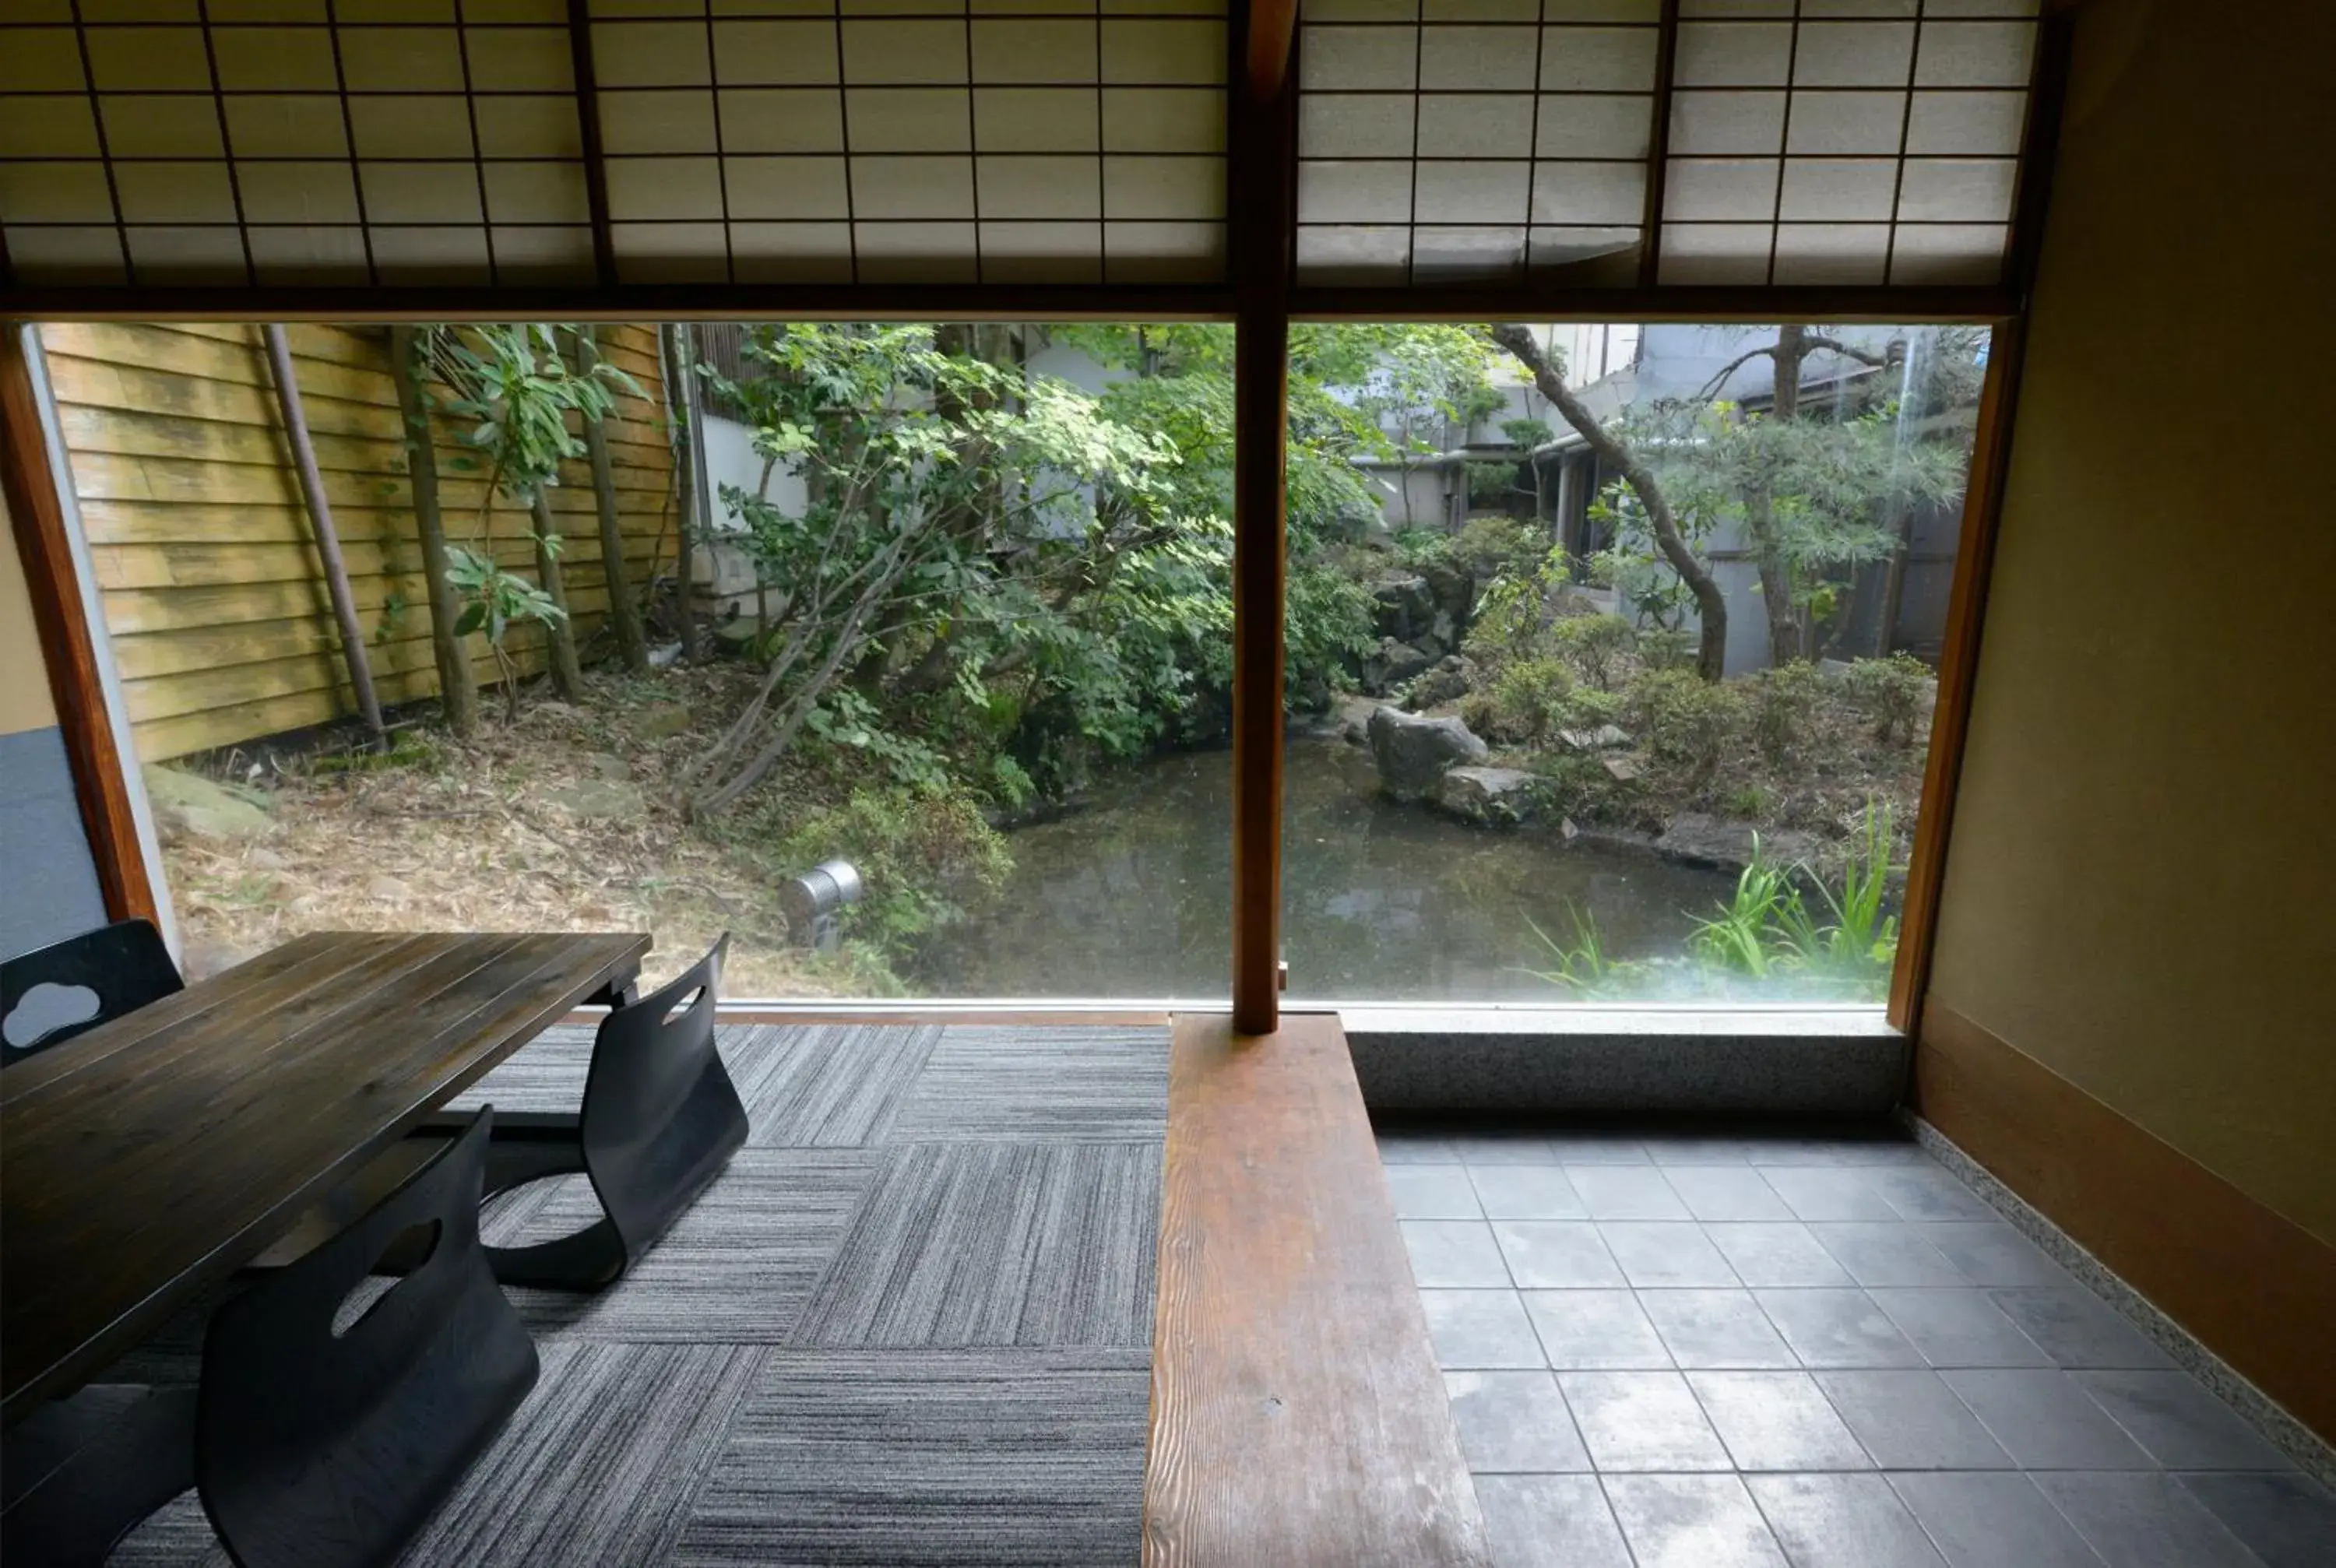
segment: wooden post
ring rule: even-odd
[[[307,427],[285,328],[279,324],[268,324],[263,330],[285,424],[316,538],[322,566],[358,709],[377,746],[386,747],[387,738],[342,552]]]
[[[433,428],[415,368],[416,330],[401,324],[391,327],[391,365],[408,451],[408,472],[415,524],[423,559],[434,659],[438,675],[442,709],[450,730],[465,738],[476,733],[478,716],[476,684],[464,640],[453,631],[461,612],[448,574],[450,565],[439,501]]]
[[[610,600],[610,618],[624,665],[634,672],[647,671],[648,665],[640,608],[630,587],[606,434],[600,418],[587,415],[582,424],[594,485],[605,579]],[[579,366],[588,375],[598,363],[597,328],[588,324],[577,329]]]
[[[701,434],[696,427],[695,403],[687,394],[690,374],[684,325],[665,325],[658,329],[667,381],[666,390],[668,416],[679,422],[679,439],[675,451],[676,495],[676,614],[684,658],[695,663],[700,651],[692,608],[696,517],[695,450]]]
[[[568,603],[561,567],[555,547],[548,543],[557,536],[548,500],[548,486],[538,486],[530,501],[540,583],[563,614],[545,626],[551,682],[561,700],[575,704],[582,696],[582,679],[571,621],[567,617]]]
[[[1240,1035],[1270,1035],[1278,1026],[1280,983],[1280,835],[1282,810],[1287,367],[1294,180],[1294,100],[1289,71],[1297,0],[1251,0],[1244,35],[1236,40],[1232,170],[1236,183],[1231,262],[1238,295],[1235,405],[1232,738],[1233,798],[1232,1022]]]

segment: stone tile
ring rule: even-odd
[[[1634,1568],[1600,1481],[1593,1475],[1501,1475],[1478,1477],[1475,1487],[1485,1521],[1496,1568]]]
[[[1465,1168],[1459,1165],[1394,1164],[1385,1168],[1397,1216],[1400,1219],[1438,1220],[1480,1218],[1483,1213]]]
[[[1859,1474],[1752,1475],[1745,1482],[1795,1568],[1943,1568],[1942,1560],[1912,1514],[1882,1475]]]
[[[1601,1222],[1598,1230],[1631,1285],[1642,1289],[1710,1287],[1734,1287],[1740,1281],[1703,1231],[1692,1222]]]
[[[1641,1140],[1631,1134],[1579,1131],[1550,1135],[1549,1142],[1554,1154],[1563,1165],[1642,1165],[1653,1163]]]
[[[2295,1472],[2256,1474],[2227,1472],[2181,1475],[2180,1485],[2205,1505],[2269,1568],[2323,1568],[2336,1559],[2336,1495],[2314,1479]]]
[[[1748,1144],[1740,1137],[1691,1134],[1679,1135],[1649,1135],[1640,1141],[1653,1163],[1666,1166],[1746,1166],[1748,1163]]]
[[[1687,1368],[1794,1368],[1799,1364],[1748,1290],[1716,1289],[1651,1290],[1640,1293],[1639,1300],[1679,1366]]]
[[[1494,1219],[1585,1219],[1589,1212],[1561,1166],[1492,1165],[1475,1167],[1468,1172],[1475,1198],[1486,1217]]]
[[[2056,1370],[1986,1369],[1942,1371],[1942,1378],[1969,1406],[2020,1467],[2034,1469],[2154,1469],[2152,1459],[2066,1373]]]
[[[1795,1216],[1760,1173],[1747,1165],[1697,1166],[1673,1165],[1663,1167],[1663,1175],[1682,1200],[1692,1217],[1700,1222],[1790,1221]]]
[[[1796,1222],[1707,1223],[1703,1229],[1745,1285],[1754,1287],[1848,1287],[1854,1283],[1846,1271],[1827,1252],[1806,1225]]]
[[[1615,1287],[1628,1282],[1594,1224],[1579,1221],[1499,1221],[1491,1227],[1515,1281],[1522,1289],[1562,1289]]]
[[[1377,1133],[1375,1138],[1382,1164],[1459,1164],[1459,1154],[1450,1139],[1438,1135],[1413,1131],[1396,1130]]]
[[[1756,1298],[1804,1366],[1815,1368],[1922,1368],[1927,1363],[1864,1292],[1856,1290],[1789,1289],[1757,1290]]]
[[[1728,1470],[1732,1466],[1726,1450],[1684,1378],[1676,1372],[1560,1371],[1559,1381],[1595,1467],[1601,1472],[1690,1472]]]
[[[1941,1252],[1973,1284],[1987,1287],[2041,1287],[2074,1285],[2073,1278],[2024,1236],[2000,1219],[1981,1222],[1925,1222],[1912,1227]]]
[[[1570,1178],[1591,1218],[1601,1220],[1635,1221],[1689,1221],[1689,1212],[1657,1166],[1640,1167],[1611,1166],[1582,1166],[1574,1168]]]
[[[1448,1397],[1470,1471],[1479,1474],[1588,1472],[1589,1458],[1553,1376],[1547,1371],[1454,1371],[1445,1374]]]
[[[1762,1167],[1786,1165],[1845,1167],[1900,1165],[1934,1167],[1936,1164],[1911,1137],[1894,1130],[1834,1137],[1803,1137],[1779,1136],[1755,1140],[1748,1156],[1750,1163]]]
[[[2174,1477],[2158,1473],[2039,1473],[2030,1479],[2111,1568],[2260,1568],[2260,1561],[2208,1509],[2184,1490]]]
[[[1880,1223],[1812,1223],[1811,1232],[1861,1285],[1871,1287],[1961,1286],[1971,1283],[1935,1248],[1903,1222]]]
[[[2059,1366],[2067,1368],[2166,1368],[2174,1365],[2170,1358],[2121,1314],[2081,1285],[1997,1290],[1990,1293],[1998,1307]]]
[[[1452,1135],[1449,1141],[1463,1163],[1471,1166],[1502,1164],[1551,1165],[1557,1162],[1549,1139],[1541,1135],[1492,1132]]]
[[[1550,1365],[1563,1369],[1669,1369],[1673,1364],[1671,1357],[1635,1294],[1626,1290],[1574,1290],[1525,1292],[1524,1302]]]
[[[1902,1218],[1911,1222],[1975,1222],[1998,1220],[1996,1212],[1960,1180],[1940,1166],[1876,1168],[1865,1173],[1869,1186],[1883,1197]]]
[[[1764,1177],[1796,1217],[1804,1221],[1843,1222],[1899,1222],[1902,1216],[1869,1183],[1867,1173],[1856,1168],[1818,1167],[1773,1168],[1763,1171]]]
[[[1873,1469],[1873,1462],[1807,1373],[1772,1371],[1699,1371],[1688,1374],[1689,1383],[1739,1470],[1804,1472]]]
[[[1542,1368],[1547,1365],[1521,1298],[1512,1290],[1420,1290],[1439,1365],[1447,1369]]]
[[[2104,1568],[2101,1561],[2026,1475],[2011,1473],[1927,1473],[1892,1475],[1890,1482],[1952,1568]]]
[[[2053,1366],[2051,1359],[1998,1309],[1985,1291],[1976,1289],[1874,1289],[1867,1292],[1933,1368],[2001,1368]]]
[[[1634,1475],[1606,1478],[1607,1493],[1639,1568],[1788,1568],[1786,1560],[1742,1481],[1733,1475]]]
[[[1483,1221],[1404,1220],[1399,1224],[1416,1284],[1426,1288],[1506,1288],[1512,1281],[1489,1225]]]
[[[2290,1467],[2285,1456],[2188,1373],[2177,1370],[2085,1370],[2069,1376],[2163,1466],[2185,1470],[2277,1470]]]
[[[2011,1460],[1964,1403],[1930,1370],[1873,1369],[1825,1371],[1813,1374],[1818,1386],[1876,1463],[1885,1470],[1971,1470],[2015,1468]]]

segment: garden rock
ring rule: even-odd
[[[1449,647],[1455,647],[1467,627],[1474,609],[1476,586],[1473,575],[1463,568],[1438,562],[1425,568],[1423,572],[1433,598],[1430,626],[1431,635]]]
[[[647,806],[639,787],[628,782],[597,776],[589,776],[547,792],[547,798],[573,815],[587,820],[624,820],[642,815]]]
[[[635,729],[643,739],[655,741],[673,738],[688,732],[694,723],[694,715],[688,704],[677,702],[657,702],[646,708],[636,721]]]
[[[1368,735],[1383,792],[1398,800],[1419,800],[1434,795],[1445,774],[1454,766],[1483,763],[1489,756],[1489,746],[1455,716],[1428,717],[1384,705],[1374,711],[1368,723]]]
[[[1458,655],[1448,655],[1412,681],[1407,694],[1409,704],[1414,709],[1423,709],[1457,701],[1473,688],[1480,673],[1472,660]]]
[[[713,637],[719,652],[731,656],[742,657],[747,653],[756,636],[755,623],[747,618],[738,617],[717,624],[713,629]]]
[[[1484,826],[1514,826],[1531,820],[1534,813],[1533,775],[1523,770],[1479,766],[1455,766],[1444,774],[1436,794],[1436,803],[1448,813]]]
[[[1405,642],[1431,625],[1436,604],[1426,577],[1415,574],[1384,579],[1374,588],[1375,612],[1374,631],[1382,638]]]
[[[160,829],[166,833],[221,840],[244,840],[266,835],[275,826],[258,792],[240,792],[194,774],[151,764],[143,769],[145,787]]]
[[[1656,851],[1669,859],[1739,872],[1752,862],[1757,833],[1759,852],[1770,864],[1786,865],[1808,860],[1816,852],[1816,842],[1810,834],[1794,830],[1760,831],[1755,823],[1690,812],[1679,816],[1655,842]]]
[[[1618,726],[1609,724],[1590,730],[1577,729],[1561,729],[1557,736],[1562,744],[1574,751],[1591,752],[1627,748],[1632,744],[1632,737]]]
[[[1435,656],[1415,646],[1387,638],[1366,664],[1365,683],[1373,691],[1383,693],[1391,691],[1426,671],[1436,661]]]
[[[1333,712],[1338,725],[1340,736],[1348,745],[1359,746],[1368,744],[1368,725],[1371,715],[1381,705],[1374,698],[1365,696],[1348,696],[1335,699]]]

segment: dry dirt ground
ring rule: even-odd
[[[643,975],[651,983],[683,970],[725,930],[733,935],[723,989],[733,998],[852,995],[869,983],[848,966],[790,946],[776,892],[786,872],[745,843],[718,844],[686,825],[676,803],[680,775],[732,705],[736,673],[717,668],[642,677],[589,676],[585,705],[576,707],[526,692],[516,722],[507,721],[500,696],[483,691],[480,735],[459,743],[438,726],[433,708],[402,729],[391,757],[355,751],[338,735],[297,751],[263,746],[170,765],[226,785],[265,815],[240,813],[242,831],[221,832],[216,816],[160,804],[166,870],[192,975],[209,974],[309,930],[650,930],[657,941]]]

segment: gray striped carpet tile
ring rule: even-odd
[[[1167,1027],[948,1027],[921,1071],[891,1133],[894,1142],[956,1140],[1019,1142],[1056,1140],[1113,1142],[1165,1137],[1170,1035]]]
[[[922,1144],[883,1150],[885,1164],[842,1246],[798,1324],[793,1344],[821,1348],[1055,1345],[1147,1348],[1151,1342],[1163,1149],[1149,1144]]]
[[[487,1103],[510,1111],[545,1112],[579,1110],[597,1031],[591,1026],[560,1025],[546,1030],[451,1102],[451,1108],[470,1109]],[[717,1048],[734,1081],[743,1086],[762,1073],[783,1032],[771,1027],[724,1026],[716,1029]]]
[[[749,1076],[737,1077],[750,1120],[749,1144],[760,1147],[854,1147],[884,1140],[903,1100],[943,1032],[936,1026],[818,1025],[763,1028],[772,1043]]]
[[[936,1352],[774,1351],[742,1408],[672,1559],[676,1568],[776,1568],[814,1564],[882,1568],[1036,1568],[1041,1565],[1133,1568],[1141,1554],[1141,1508],[1149,1405],[1148,1353],[1022,1350]]]
[[[510,1292],[540,1341],[570,1338],[644,1342],[779,1343],[788,1339],[877,1175],[880,1155],[868,1151],[742,1149],[663,1237],[612,1287],[587,1294],[518,1289]],[[602,1212],[584,1177],[570,1177],[523,1188],[482,1222],[482,1235],[492,1245],[520,1245],[557,1237],[595,1222]]]
[[[484,1456],[399,1559],[401,1568],[648,1568],[668,1563],[700,1489],[714,1473],[734,1419],[764,1369],[768,1351],[756,1346],[566,1344],[541,1346],[540,1381]],[[116,1549],[110,1568],[229,1568],[229,1560],[191,1490],[147,1520]]]

